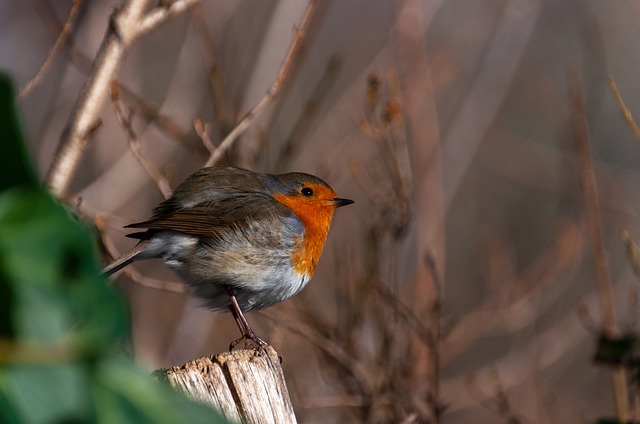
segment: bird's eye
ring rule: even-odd
[[[313,195],[313,191],[311,188],[307,187],[303,187],[301,190],[301,192],[304,196],[309,197]]]

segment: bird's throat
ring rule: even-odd
[[[294,270],[301,275],[303,274],[310,278],[314,274],[317,263],[321,255],[329,230],[335,208],[320,204],[297,202],[289,197],[275,195],[276,200],[288,207],[297,215],[304,225],[304,236],[292,256],[292,262]]]

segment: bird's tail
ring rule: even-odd
[[[107,277],[117,272],[126,266],[138,259],[138,255],[143,251],[145,247],[148,242],[147,240],[142,240],[132,249],[128,252],[122,255],[114,260],[102,270],[103,276]]]

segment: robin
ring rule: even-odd
[[[251,341],[261,347],[267,344],[253,332],[242,312],[263,309],[288,299],[302,290],[312,277],[321,254],[336,208],[351,204],[353,200],[338,198],[329,185],[319,178],[306,173],[266,174],[233,167],[207,167],[196,171],[178,186],[172,196],[157,206],[151,219],[124,227],[146,229],[127,236],[140,240],[134,248],[111,263],[102,271],[106,275],[111,275],[134,261],[159,257],[191,287],[193,295],[203,301],[203,305],[214,310],[229,308],[243,336],[231,343],[230,350],[243,340],[248,348]]]

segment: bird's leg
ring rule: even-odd
[[[244,316],[231,287],[225,286],[229,297],[230,303],[228,306],[233,317],[242,335],[241,337],[231,342],[229,349],[230,351],[234,349],[236,345],[243,341],[245,342],[245,347],[248,349],[254,347],[250,344],[253,342],[260,348],[267,346],[268,344],[254,333]]]

